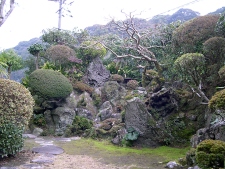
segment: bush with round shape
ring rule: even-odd
[[[5,79],[0,79],[0,126],[1,126],[6,123],[10,122],[20,127],[27,126],[31,117],[33,113],[34,100],[33,99],[29,91],[22,85],[21,84],[11,80]]]
[[[131,89],[136,89],[138,86],[138,81],[134,80],[129,80],[127,84],[127,87]]]
[[[212,97],[209,102],[209,108],[216,109],[221,109],[225,110],[225,89],[222,90],[217,92],[212,96]]]
[[[225,80],[225,66],[224,66],[220,68],[218,72],[219,75],[222,80]]]
[[[89,93],[90,94],[95,90],[93,88],[86,84],[81,81],[76,81],[72,84],[73,86],[73,88],[79,92],[85,92],[85,91]]]
[[[53,70],[45,69],[38,69],[31,73],[29,77],[29,86],[31,89],[32,94],[36,94],[44,98],[53,99],[65,98],[66,97],[71,93],[73,89],[72,85],[68,79],[63,75],[59,72]]]
[[[21,84],[11,80],[5,79],[0,79],[0,157],[1,157],[9,155],[14,155],[18,152],[20,151],[23,146],[23,140],[22,136],[23,130],[28,124],[33,112],[34,101],[29,91],[22,85]]]
[[[196,155],[196,160],[199,167],[203,169],[216,168],[214,169],[224,168],[225,149],[225,142],[220,140],[204,140],[197,146]]]
[[[111,75],[111,80],[116,81],[119,83],[123,82],[124,80],[123,76],[122,76],[118,74],[115,74]]]
[[[202,52],[203,43],[208,39],[215,36],[215,30],[214,32],[219,16],[217,15],[207,15],[203,16],[197,17],[191,20],[187,21],[176,29],[173,34],[173,45],[175,50],[179,50],[184,53]]]

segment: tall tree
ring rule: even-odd
[[[36,71],[39,67],[38,65],[39,59],[39,55],[42,50],[43,52],[43,48],[41,44],[37,43],[36,43],[32,45],[28,48],[28,50],[30,53],[31,54],[36,57],[35,63],[36,67]]]
[[[64,7],[68,6],[73,5],[71,4],[75,1],[71,1],[67,3],[66,1],[68,0],[48,0],[50,1],[59,2],[59,8],[57,12],[58,14],[58,30],[62,29],[61,28],[61,21],[62,15],[64,17],[63,11],[65,11],[68,13],[66,14],[67,16],[69,12],[69,16],[72,17],[72,15],[70,15],[71,11]]]
[[[154,65],[160,75],[162,74],[162,68],[152,49],[156,48],[160,48],[164,46],[161,46],[153,45],[150,43],[146,43],[146,41],[150,41],[147,39],[151,36],[153,32],[148,30],[142,30],[138,27],[138,23],[135,22],[134,14],[130,13],[129,14],[125,14],[127,18],[125,21],[121,21],[117,22],[113,20],[111,22],[111,27],[118,30],[118,31],[122,32],[122,38],[121,38],[115,42],[116,41],[112,41],[112,45],[113,44],[121,49],[122,53],[122,55],[117,53],[109,47],[108,47],[107,43],[101,42],[100,43],[109,50],[118,58],[132,58],[138,61],[144,61],[148,63],[150,65]],[[139,66],[142,67],[142,65]]]
[[[10,15],[11,14],[15,7],[15,0],[9,0],[10,4],[9,3],[9,8],[8,10],[6,1],[8,0],[1,0],[0,5],[0,27],[1,27]]]

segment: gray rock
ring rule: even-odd
[[[46,122],[46,124],[48,127],[48,129],[52,129],[54,131],[55,130],[55,126],[52,115],[51,116],[51,111],[50,110],[46,110],[44,113],[44,117]]]
[[[0,167],[0,169],[20,169],[17,167]]]
[[[110,77],[110,73],[104,66],[101,59],[98,57],[96,57],[89,65],[87,69],[87,71],[86,75],[85,75],[83,80],[90,85],[96,87],[103,86],[105,82],[107,82],[108,81]]]
[[[197,166],[193,166],[195,167],[190,167],[187,169],[202,169]]]
[[[198,130],[195,135],[193,135],[191,139],[191,143],[192,147],[196,148],[198,144],[204,140],[208,139],[219,140],[225,141],[225,123],[224,121],[220,121],[210,126],[208,127],[210,128],[203,128]]]
[[[116,137],[112,139],[112,143],[116,145],[119,145],[124,137],[125,137],[126,133],[127,133],[125,128],[121,128],[121,129],[117,131],[117,133]]]
[[[43,131],[43,129],[36,127],[35,127],[32,134],[36,136],[40,136],[40,135]]]
[[[66,130],[67,126],[72,124],[73,121],[75,116],[75,111],[72,109],[65,107],[58,107],[54,110],[53,110],[51,115],[52,115],[54,121],[55,127],[55,134],[62,135],[63,135],[65,130]]]
[[[124,98],[126,94],[126,91],[124,87],[120,85],[115,81],[110,81],[106,82],[102,88],[102,97],[103,97],[108,101],[112,102],[112,103]]]
[[[44,169],[44,167],[39,164],[24,164],[23,167],[23,169]]]
[[[29,138],[34,139],[38,136],[31,134],[23,134],[23,138]]]
[[[172,169],[177,167],[178,165],[175,161],[171,161],[167,163],[165,167],[168,168]]]
[[[75,108],[76,115],[79,116],[84,117],[90,120],[94,119],[93,118],[92,114],[89,110],[81,108]]]
[[[31,150],[36,153],[49,154],[56,155],[61,154],[65,151],[63,149],[57,146],[53,145],[46,145],[48,146],[35,147]]]
[[[113,112],[112,106],[111,105],[109,101],[107,101],[103,103],[99,111],[98,117],[100,117],[100,120],[103,121],[107,119],[108,118],[110,118]]]

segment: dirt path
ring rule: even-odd
[[[26,139],[24,148],[24,152],[20,153],[16,158],[8,159],[2,163],[0,159],[0,169],[2,166],[13,167],[17,166],[17,169],[29,169],[33,168],[48,169],[164,169],[165,164],[162,164],[163,158],[152,155],[138,154],[130,152],[126,153],[122,152],[119,147],[114,151],[108,150],[103,147],[98,147],[92,143],[92,141],[80,140],[82,141],[71,140],[73,141],[66,141],[52,140],[49,137],[45,143],[49,143],[49,141],[54,142],[54,144],[64,149],[65,152],[61,154],[53,156],[51,162],[43,163],[33,163],[32,160],[42,155],[36,154],[31,153],[32,148],[41,145],[33,140],[35,139]]]

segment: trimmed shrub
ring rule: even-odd
[[[29,77],[29,87],[31,88],[31,92],[34,94],[40,95],[41,97],[46,98],[53,98],[55,99],[60,98],[64,98],[68,96],[72,91],[73,89],[72,85],[68,79],[63,75],[59,72],[53,70],[43,69],[38,69],[31,73]]]
[[[0,79],[0,126],[9,122],[10,122],[20,127],[22,127],[28,125],[30,119],[33,113],[34,100],[33,99],[29,91],[24,86],[17,82],[6,79]]]
[[[219,75],[221,79],[225,80],[225,66],[224,66],[220,68],[218,72]]]
[[[23,140],[22,135],[24,127],[27,126],[32,115],[33,111],[34,100],[33,99],[29,91],[24,86],[17,82],[6,79],[0,79],[0,157],[6,156],[9,155],[14,155],[18,152],[20,151],[23,146]]]
[[[138,86],[138,81],[134,80],[129,80],[127,84],[127,87],[131,89],[136,89]]]
[[[23,128],[17,126],[12,123],[7,123],[5,124],[0,126],[0,157],[2,157],[10,155],[14,155],[20,151],[22,149],[24,142],[22,135],[23,131]]]
[[[118,74],[115,74],[111,75],[111,80],[116,81],[119,83],[123,82],[124,80],[123,76],[122,76]]]
[[[202,168],[203,169],[213,168],[216,169],[222,168],[224,167],[225,149],[225,142],[220,140],[204,140],[197,146],[196,155],[196,159],[198,166]]]
[[[217,92],[212,96],[212,97],[209,102],[209,108],[216,109],[225,109],[225,89],[222,90]]]

